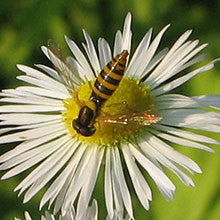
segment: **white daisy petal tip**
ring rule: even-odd
[[[70,45],[71,45],[72,40],[66,35],[64,37],[67,44]],[[70,47],[70,46],[69,45],[69,47]]]
[[[132,15],[130,12],[128,12],[125,19],[124,26],[124,30],[122,31],[126,32],[130,30]]]
[[[216,58],[218,59],[215,59],[212,61],[214,64],[220,61],[220,58]]]
[[[167,24],[164,28],[164,29],[168,29],[170,26],[171,28],[171,24]]]
[[[67,43],[70,39],[67,35],[64,35],[64,37]]]
[[[40,47],[42,52],[45,54],[49,53],[48,52],[48,48],[46,46],[42,46]]]
[[[1,178],[1,180],[6,180],[8,178],[6,174],[4,174]]]
[[[167,24],[167,25],[163,27],[161,31],[160,31],[158,35],[161,33],[161,35],[165,34],[163,33],[167,31],[166,30],[170,27],[171,27],[171,24]],[[149,29],[153,31],[153,28],[151,28]]]
[[[98,215],[98,205],[96,200],[93,200],[92,204],[85,211],[85,213],[81,219],[77,218],[77,213],[74,208],[73,206],[68,207],[68,209],[65,215],[60,215],[58,216],[59,220],[99,220]],[[133,217],[129,217],[126,213],[126,216],[123,212],[123,210],[114,210],[113,216],[112,217],[108,216],[106,216],[105,220],[134,220],[134,218]],[[44,215],[41,216],[41,220],[53,220],[57,219],[54,214],[50,214],[49,210],[48,212],[47,210]],[[23,220],[32,220],[31,216],[26,210],[24,214],[25,219]],[[20,219],[15,217],[14,220],[22,220]]]
[[[210,153],[215,153],[216,152],[213,148],[207,147],[205,150]],[[220,142],[216,142],[217,145],[220,145]]]
[[[132,19],[132,13],[130,12],[128,12],[126,16],[125,20],[128,19]]]
[[[196,172],[196,173],[201,174],[203,173],[202,169],[198,166]]]
[[[16,64],[16,66],[20,71],[25,72],[26,66],[22,64]]]
[[[192,34],[193,30],[192,29],[188,29],[188,30],[184,32],[180,38],[187,39],[188,39],[188,37]]]

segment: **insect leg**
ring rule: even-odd
[[[74,91],[74,98],[77,104],[81,109],[85,104],[83,101],[80,101],[77,90],[75,93]]]

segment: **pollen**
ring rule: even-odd
[[[66,110],[63,114],[63,120],[70,134],[81,142],[92,143],[102,145],[119,145],[123,142],[127,142],[135,139],[146,131],[147,126],[157,123],[161,118],[157,113],[153,95],[150,90],[149,86],[145,85],[138,80],[134,80],[128,77],[124,77],[121,81],[120,84],[113,94],[100,108],[94,124],[96,131],[92,136],[86,137],[76,132],[72,125],[73,120],[77,118],[80,110],[89,100],[94,82],[87,82],[74,92],[71,98],[64,100],[64,105]]]

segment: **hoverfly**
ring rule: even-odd
[[[99,117],[101,109],[103,105],[112,95],[119,85],[121,80],[123,77],[126,66],[128,54],[128,50],[124,50],[113,58],[102,70],[96,79],[92,88],[91,94],[89,99],[84,106],[82,106],[80,110],[77,118],[73,119],[72,126],[77,132],[83,136],[91,136],[95,133],[96,129],[94,125],[98,120],[102,121],[106,123],[114,123],[126,125],[128,124],[132,125],[133,124],[144,126],[154,123],[158,122],[159,117],[146,111],[144,112],[133,112],[129,114],[125,114],[112,116],[103,116]],[[48,52],[50,59],[55,66],[57,71],[59,75],[62,79],[65,85],[69,91],[74,91],[75,87],[80,83],[78,82],[83,82],[76,69],[68,62],[68,58],[64,57],[64,56],[59,46],[50,39],[48,42]]]
[[[73,128],[79,133],[84,136],[90,136],[94,134],[96,130],[94,126],[95,120],[99,113],[100,109],[104,102],[106,102],[117,88],[123,76],[126,64],[128,54],[128,50],[124,50],[110,61],[103,69],[100,73],[95,81],[89,101],[86,105],[81,108],[79,114],[77,118],[73,120]]]

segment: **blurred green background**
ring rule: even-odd
[[[133,32],[133,41],[132,46],[133,50],[148,29],[154,26],[154,34],[167,24],[173,24],[166,33],[161,45],[169,46],[185,31],[192,28],[194,31],[190,39],[200,39],[202,43],[209,42],[209,47],[205,49],[205,53],[209,53],[210,60],[220,56],[220,1],[208,0],[204,1],[194,0],[128,0],[124,1],[116,0],[109,1],[105,0],[56,0],[52,1],[44,0],[19,0],[15,1],[1,0],[0,5],[0,88],[14,88],[22,83],[16,80],[15,76],[21,73],[16,69],[15,64],[20,63],[32,66],[37,63],[50,64],[40,51],[40,45],[45,45],[48,39],[54,39],[68,52],[64,39],[64,35],[68,36],[79,44],[84,40],[81,31],[82,27],[88,31],[96,43],[99,37],[104,37],[112,45],[116,30],[121,29],[126,14],[130,11],[133,16],[132,28]],[[153,200],[150,211],[146,213],[132,193],[136,220],[215,220],[220,219],[220,146],[213,146],[217,153],[212,154],[193,149],[181,147],[179,150],[194,159],[201,167],[205,173],[193,176],[196,186],[195,188],[185,186],[168,171],[177,188],[174,200],[167,202],[159,193],[154,184],[150,181],[153,192]],[[23,212],[28,209],[34,220],[40,219],[42,213],[38,212],[38,206],[41,195],[37,196],[26,204],[22,204],[22,197],[17,199],[17,194],[12,191],[25,174],[0,182],[0,220],[12,220],[14,216],[24,219]],[[179,92],[190,95],[211,94],[220,94],[220,64],[216,64],[215,69],[199,76],[187,83],[179,89]],[[103,202],[103,193],[102,180],[100,180],[95,192],[95,196],[99,201],[100,220],[104,219],[106,213]],[[15,145],[5,145],[0,147],[0,153],[4,152]],[[219,135],[208,134],[220,141]]]

